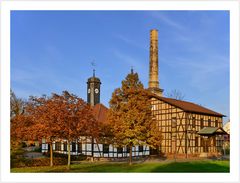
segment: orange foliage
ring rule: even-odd
[[[92,136],[94,137],[98,135],[98,127],[94,117],[90,106],[80,98],[65,91],[60,95],[54,94],[50,97],[42,96],[44,97],[30,97],[30,98],[26,106],[25,113],[17,116],[11,120],[11,137],[15,139],[28,140],[32,140],[45,138],[47,143],[48,141],[51,145],[51,141],[61,138],[67,139],[69,143],[74,140],[78,139],[79,136]]]

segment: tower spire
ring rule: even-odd
[[[92,106],[96,105],[96,104],[100,103],[100,86],[101,84],[100,79],[95,76],[95,64],[93,60],[91,63],[91,64],[93,68],[93,76],[89,78],[88,77],[87,86],[87,102]]]
[[[95,65],[96,67],[94,60],[91,62],[91,64],[93,68],[93,77],[95,77]]]
[[[159,96],[163,96],[162,95],[163,90],[159,88],[158,68],[158,31],[156,29],[152,29],[150,32],[150,56],[149,73],[149,88],[152,92],[153,93]]]
[[[131,66],[131,74],[133,74],[134,73],[133,68],[133,66]]]

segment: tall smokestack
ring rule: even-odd
[[[159,96],[163,96],[162,95],[163,90],[159,88],[158,70],[158,31],[155,29],[154,29],[150,31],[150,56],[149,73],[149,88],[151,92]]]

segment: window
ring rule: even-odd
[[[208,119],[208,125],[210,128],[211,124],[211,119]]]
[[[215,120],[215,127],[218,127],[218,120]]]
[[[203,128],[204,127],[204,123],[203,118],[199,119],[201,120],[200,123],[200,128]]]
[[[156,105],[152,105],[152,110],[156,110]]]
[[[194,116],[192,119],[192,127],[195,128],[196,124],[196,120]]]
[[[61,151],[61,142],[56,142],[55,145],[55,150],[57,151]]]
[[[64,142],[64,151],[67,151],[67,142]]]
[[[123,153],[123,148],[121,147],[117,147],[117,153]]]
[[[204,140],[202,136],[201,139],[201,146],[204,146]]]
[[[143,146],[139,146],[139,152],[143,152]]]
[[[216,137],[214,137],[213,140],[213,146],[216,146]]]
[[[82,153],[82,143],[78,143],[78,153]]]
[[[126,148],[126,152],[129,153],[130,151],[130,147],[128,145]]]
[[[198,137],[195,137],[195,147],[198,147]]]
[[[103,153],[109,153],[109,145],[107,144],[103,144]]]
[[[72,152],[76,152],[76,143],[74,142],[72,142]]]

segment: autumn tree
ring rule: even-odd
[[[98,133],[98,127],[94,117],[93,114],[92,110],[89,104],[88,104],[81,99],[74,95],[66,91],[65,90],[61,96],[57,95],[54,96],[56,103],[58,107],[58,125],[62,127],[61,128],[59,136],[60,137],[67,140],[68,152],[68,168],[70,165],[71,160],[70,151],[70,143],[75,140],[79,138],[80,134],[82,136],[91,136],[92,138],[97,137]]]
[[[79,138],[80,135],[85,136],[89,136],[96,137],[98,133],[98,127],[92,112],[90,106],[80,98],[75,95],[71,94],[65,91],[60,95],[54,94],[50,97],[45,96],[39,97],[30,97],[25,109],[25,113],[17,116],[11,124],[11,133],[12,137],[16,137],[19,139],[45,139],[46,143],[50,143],[50,166],[53,166],[53,154],[52,143],[57,140],[66,139],[68,143],[68,166],[69,168],[71,159],[70,152],[70,143],[75,140]]]
[[[33,140],[37,139],[42,140],[43,138],[47,141],[45,142],[50,144],[50,166],[53,166],[53,157],[52,144],[54,140],[57,136],[59,136],[60,127],[57,122],[58,122],[58,112],[56,109],[57,106],[54,100],[54,97],[46,97],[45,95],[41,97],[35,97],[31,96],[28,101],[26,105],[24,114],[19,115],[15,118],[11,124],[11,136],[23,140]]]
[[[132,147],[138,145],[148,145],[154,147],[158,144],[161,138],[160,132],[156,127],[156,122],[153,117],[151,109],[151,99],[149,91],[145,90],[143,86],[138,77],[138,74],[133,72],[133,69],[122,82],[121,88],[117,88],[113,93],[110,101],[109,120],[113,125],[113,129],[115,137],[114,139],[118,146],[126,146],[130,148],[129,164],[132,165]]]
[[[13,90],[10,89],[10,123],[11,121],[10,125],[12,125],[12,121],[15,120],[16,122],[15,118],[16,118],[20,115],[24,113],[24,110],[26,103],[23,99],[17,97],[13,91]],[[12,135],[10,139],[11,145],[11,153],[13,153],[17,151],[20,147],[21,141],[19,139]]]

